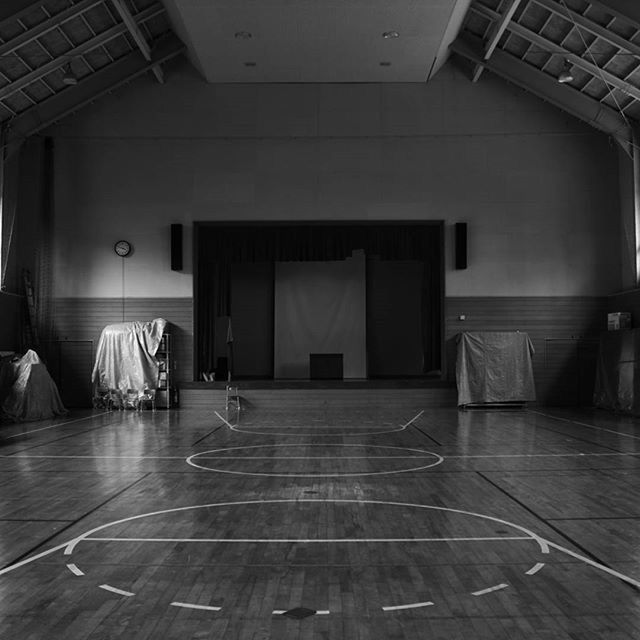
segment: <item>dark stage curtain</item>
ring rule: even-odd
[[[383,260],[420,260],[424,263],[422,296],[423,350],[424,373],[440,369],[441,348],[442,286],[442,224],[368,225],[364,224],[328,225],[222,225],[201,223],[196,225],[196,298],[195,303],[196,373],[214,371],[218,354],[215,353],[215,318],[231,314],[231,263],[238,262],[320,261],[343,260],[351,255],[353,250],[364,250],[365,254],[378,256]]]

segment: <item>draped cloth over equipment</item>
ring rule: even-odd
[[[13,420],[19,422],[49,419],[67,414],[60,397],[55,383],[49,374],[47,368],[34,350],[28,350],[23,357],[16,361],[3,363],[0,386],[9,391],[3,401],[2,407],[3,413]]]
[[[103,330],[98,343],[95,363],[92,375],[92,381],[95,388],[101,387],[119,390],[124,396],[129,389],[140,390],[157,388],[159,367],[155,358],[167,321],[160,318],[146,323],[135,321],[108,325]]]
[[[603,332],[600,337],[594,395],[594,405],[599,408],[608,409],[640,416],[640,376],[637,372],[640,359],[640,329],[629,329]]]
[[[456,373],[459,406],[478,403],[500,403],[536,401],[532,364],[533,346],[527,334],[518,332],[465,332],[458,335],[458,343]]]

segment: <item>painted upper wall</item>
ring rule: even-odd
[[[617,151],[605,136],[488,73],[475,85],[450,62],[429,84],[343,85],[206,85],[186,63],[169,70],[164,86],[146,78],[68,119],[51,130],[56,152],[55,293],[63,297],[119,297],[123,294],[133,297],[187,297],[192,295],[190,240],[192,221],[301,220],[444,220],[448,223],[446,289],[447,296],[602,295],[620,288]],[[469,224],[469,269],[454,271],[452,223],[461,221]],[[169,271],[169,224],[185,224],[185,272]],[[131,239],[136,251],[123,262],[112,253],[115,240]]]

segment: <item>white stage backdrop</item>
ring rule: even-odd
[[[309,378],[309,353],[343,353],[344,378],[366,378],[366,266],[364,253],[358,252],[351,258],[343,261],[321,262],[284,262],[275,264],[274,365],[274,378]]]

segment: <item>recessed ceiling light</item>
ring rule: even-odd
[[[380,66],[387,67],[391,66],[391,62],[385,61],[381,61],[379,64]]]
[[[390,30],[392,31],[386,31],[382,33],[383,38],[388,39],[398,38],[400,34],[396,31]]]
[[[252,33],[247,31],[239,31],[234,34],[235,39],[244,39],[246,40],[252,38]]]
[[[248,62],[244,62],[244,66],[249,67],[254,67],[256,66],[256,62],[250,61],[246,61]]]

